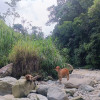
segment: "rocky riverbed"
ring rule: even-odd
[[[61,85],[58,80],[56,81],[49,80],[47,81],[35,82],[39,85],[35,86],[37,87],[31,86],[35,84],[32,84],[26,83],[24,79],[17,80],[17,79],[10,77],[8,77],[0,78],[0,100],[100,100],[100,71],[98,70],[89,70],[79,69],[75,69],[71,75],[69,80],[68,82],[66,78],[63,78],[62,83]],[[13,97],[16,96],[17,96],[17,98]]]

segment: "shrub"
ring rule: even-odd
[[[53,69],[58,65],[63,67],[62,63],[63,65],[64,63],[64,59],[60,56],[59,52],[55,47],[52,42],[51,39],[47,39],[45,40],[38,40],[30,41],[32,40],[23,41],[19,41],[14,47],[9,55],[9,59],[14,63],[13,72],[13,76],[16,77],[21,77],[19,76],[24,75],[29,73],[33,73],[34,71],[38,71],[39,73],[39,70],[42,70],[49,75],[56,76],[56,74],[54,70]]]
[[[14,64],[13,69],[13,73],[11,74],[15,77],[21,77],[19,76],[24,75],[32,72],[33,71],[37,71],[39,67],[39,57],[35,48],[33,48],[35,47],[31,45],[34,44],[30,41],[24,42],[26,41],[19,41],[14,47],[12,50],[12,51],[9,56],[9,58]]]
[[[56,48],[52,42],[52,40],[50,39],[46,39],[48,40],[44,40],[44,41],[41,45],[39,51],[40,49],[40,54],[41,60],[40,64],[43,70],[47,72],[48,74],[53,76],[56,77],[56,73],[54,69],[55,67],[59,65],[59,66],[63,67],[65,62],[65,61],[64,57],[61,56],[59,52]]]

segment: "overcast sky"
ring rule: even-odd
[[[52,31],[54,27],[54,24],[53,24],[50,26],[45,26],[46,21],[47,23],[49,11],[48,13],[47,9],[48,7],[52,5],[56,5],[56,0],[21,0],[21,1],[17,3],[17,8],[16,8],[18,12],[21,16],[21,18],[27,19],[28,21],[32,21],[32,25],[35,26],[37,26],[42,27],[42,31],[43,31],[45,36],[49,35],[50,33],[50,31]],[[7,9],[8,7],[5,3],[4,5],[4,1],[11,1],[9,0],[0,0],[0,12],[5,12]],[[18,20],[16,20],[16,23],[21,22]]]

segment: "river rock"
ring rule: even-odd
[[[48,100],[47,97],[44,96],[40,94],[32,93],[27,96],[27,97],[32,100]]]
[[[0,100],[5,100],[7,99],[2,96],[0,96]]]
[[[0,100],[12,100],[14,98],[13,95],[9,94],[8,95],[0,96]]]
[[[13,63],[9,64],[5,66],[0,69],[0,77],[3,78],[1,77],[11,76],[12,72]]]
[[[28,98],[14,98],[11,100],[31,100]]]
[[[15,97],[11,94],[8,94],[3,96],[6,100],[11,100]]]
[[[75,85],[71,83],[65,83],[65,88],[78,88],[79,86],[80,85]]]
[[[95,80],[93,80],[88,84],[93,87],[97,84],[99,83]]]
[[[92,86],[84,84],[85,85],[81,85],[79,86],[79,90],[88,91],[89,92],[94,91],[94,88]]]
[[[14,96],[14,97],[18,98],[26,96],[34,89],[35,89],[35,84],[33,82],[27,81],[25,80],[27,79],[20,79],[17,81],[16,82],[12,88],[12,92]]]
[[[57,87],[51,87],[48,89],[47,96],[48,100],[69,100],[66,93],[64,93],[66,92],[61,89]]]
[[[65,94],[70,94],[70,96],[73,96],[77,89],[75,88],[71,89],[65,89],[63,90],[67,93]]]
[[[49,87],[51,86],[49,85],[39,85],[36,91],[37,93],[42,95],[47,96],[47,92]]]
[[[76,96],[78,97],[74,97],[73,99],[70,100],[85,100],[80,96]]]
[[[7,77],[3,78],[0,78],[0,95],[11,94],[12,92],[12,87],[17,80],[18,79],[16,79],[12,77]]]

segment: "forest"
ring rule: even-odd
[[[75,68],[100,69],[100,0],[58,0],[57,5],[53,5],[49,7],[48,6],[49,15],[49,19],[46,24],[47,25],[52,25],[52,23],[56,23],[56,25],[51,35],[44,38],[43,33],[39,27],[33,26],[32,25],[32,30],[31,34],[28,34],[27,28],[24,28],[24,25],[25,21],[23,21],[23,24],[14,24],[14,22],[12,27],[5,24],[5,18],[11,14],[15,17],[13,20],[13,22],[18,15],[17,12],[13,11],[13,13],[12,14],[10,10],[6,12],[4,16],[0,14],[0,67],[2,67],[10,63],[14,63],[13,74],[14,72],[13,76],[18,77],[22,75],[24,75],[31,72],[31,70],[37,71],[37,70],[41,69],[41,71],[45,72],[45,75],[50,75],[55,76],[55,72],[53,69],[58,65],[62,67],[67,67],[67,63],[71,64]],[[18,1],[14,0],[9,4],[8,2],[7,4],[12,7],[14,7]]]
[[[64,56],[66,58],[66,62],[71,63],[74,67],[75,68],[87,68],[96,69],[100,69],[100,0],[66,0],[66,2],[63,0],[57,5],[59,6],[53,6],[47,9],[50,11],[49,20],[47,23],[47,24],[51,24],[52,23],[57,22],[57,24],[55,27],[51,36],[56,46],[60,51],[60,54]]]

